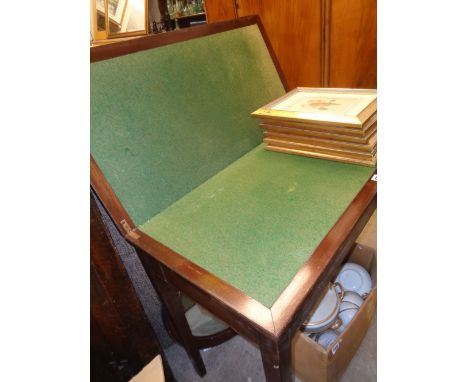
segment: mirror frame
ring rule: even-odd
[[[106,30],[102,31],[98,31],[98,24],[97,11],[96,0],[90,0],[91,4],[90,3],[91,9],[91,13],[92,33],[92,37],[93,41],[97,41],[106,40],[107,38],[107,22],[106,25]],[[107,1],[108,0],[105,0],[105,5]]]
[[[144,29],[130,32],[125,32],[110,34],[109,24],[108,5],[108,0],[104,0],[105,6],[105,10],[106,32],[106,38],[111,39],[125,37],[145,35],[148,34],[148,0],[144,0]],[[97,0],[93,0],[94,5]]]

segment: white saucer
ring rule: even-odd
[[[368,272],[361,266],[357,264],[353,263],[346,263],[341,270],[335,281],[340,283],[346,291],[353,291],[357,293],[362,296],[366,295],[371,291],[372,285],[372,281],[370,276]]]

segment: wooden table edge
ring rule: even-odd
[[[243,321],[247,320],[259,330],[272,339],[279,338],[291,324],[301,325],[296,316],[303,318],[331,278],[331,274],[352,244],[376,207],[376,182],[369,179],[316,249],[296,274],[270,309],[250,296],[179,254],[136,228],[105,177],[91,156],[91,183],[105,207],[115,222],[120,222],[117,227],[128,241],[163,264],[173,272],[177,274],[193,287],[198,289],[205,297],[214,299],[232,314]],[[228,318],[227,323],[232,324]]]
[[[271,308],[272,315],[277,337],[282,336],[287,329],[297,330],[320,295],[338,270],[339,266],[349,251],[375,209],[377,202],[377,182],[371,179],[376,172],[374,172],[350,204],[305,263],[300,269],[276,301]]]
[[[125,237],[128,241],[163,264],[173,272],[183,278],[185,282],[190,284],[200,292],[204,294],[206,299],[210,298],[215,300],[234,315],[243,320],[248,320],[258,329],[271,338],[275,338],[275,332],[270,309],[232,285],[226,282],[210,272],[194,263],[178,253],[141,231],[136,229],[133,234],[127,234]],[[203,306],[203,300],[199,303]],[[209,310],[209,306],[204,306]],[[226,317],[219,317],[222,319]]]

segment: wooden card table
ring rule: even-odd
[[[200,375],[206,372],[202,359],[186,321],[179,295],[180,291],[225,322],[238,333],[259,346],[267,381],[291,381],[291,339],[329,282],[336,274],[348,251],[376,207],[376,183],[371,180],[374,168],[266,151],[262,143],[262,131],[250,116],[252,111],[285,93],[285,82],[259,20],[255,16],[98,47],[91,49],[91,184],[126,239],[135,246],[146,270],[168,312],[186,350]]]

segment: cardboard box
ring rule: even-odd
[[[149,363],[136,375],[129,382],[165,382],[164,371],[161,355],[158,355]]]
[[[338,381],[344,372],[360,345],[376,313],[377,294],[376,255],[375,249],[356,243],[345,262],[353,262],[361,265],[369,271],[373,282],[373,288],[356,315],[351,322],[329,348],[325,349],[311,339],[304,332],[299,332],[294,338],[292,344],[292,360],[294,372],[303,382],[313,382]]]

